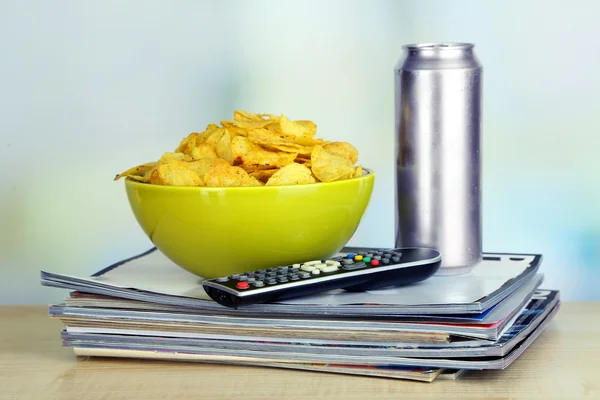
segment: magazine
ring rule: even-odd
[[[75,346],[81,343],[149,344],[167,347],[172,346],[208,347],[234,350],[238,349],[242,350],[328,354],[363,356],[427,357],[433,358],[466,357],[503,357],[535,329],[552,312],[559,301],[559,291],[537,290],[515,321],[496,342],[479,341],[477,345],[467,340],[455,340],[453,345],[441,343],[409,343],[361,341],[312,340],[306,339],[300,341],[292,338],[276,337],[278,329],[272,330],[273,337],[246,337],[230,338],[225,335],[206,337],[191,337],[182,332],[146,331],[134,331],[121,328],[114,329],[81,327],[68,325],[61,335],[65,345]]]
[[[201,278],[177,266],[155,248],[112,265],[89,277],[81,277],[41,271],[41,285],[103,295],[191,308],[212,309],[220,313],[240,314],[265,312],[282,314],[311,315],[321,314],[339,316],[375,315],[380,316],[404,314],[408,315],[431,314],[479,314],[493,307],[520,287],[537,273],[542,257],[538,254],[485,253],[482,261],[467,275],[448,277],[434,276],[424,281],[399,287],[362,292],[349,292],[341,290],[286,300],[280,303],[258,304],[238,309],[230,309],[212,301],[204,291]],[[347,254],[343,250],[339,255]]]
[[[318,372],[398,379],[426,382],[432,382],[437,379],[446,380],[454,380],[459,378],[466,370],[420,367],[411,367],[393,364],[377,365],[353,365],[329,363],[321,363],[265,362],[244,360],[237,357],[223,357],[207,356],[200,354],[186,354],[167,352],[158,354],[152,351],[91,348],[74,348],[74,352],[77,356],[86,357],[110,357],[144,359],[221,364],[257,367],[277,368]]]
[[[282,318],[267,316],[256,317],[220,315],[207,315],[200,313],[158,312],[130,310],[71,307],[56,305],[49,307],[50,316],[61,318],[63,322],[74,326],[83,319],[88,325],[92,322],[96,324],[111,325],[127,324],[132,328],[136,325],[140,326],[165,325],[193,328],[199,332],[210,333],[221,332],[233,335],[269,336],[275,327],[278,333],[287,337],[315,337],[324,336],[345,340],[344,332],[356,337],[362,333],[376,337],[380,340],[386,340],[399,334],[422,334],[426,333],[450,335],[496,340],[524,306],[544,278],[541,274],[537,274],[517,290],[496,309],[503,313],[491,312],[483,319],[475,322],[467,321],[460,323],[445,323],[437,321],[422,320],[420,323],[399,321],[391,318],[378,320],[307,318]]]
[[[407,366],[465,369],[504,369],[517,359],[535,340],[544,330],[559,309],[560,301],[548,316],[522,341],[503,357],[430,358],[402,357],[374,356],[370,357],[323,354],[315,354],[265,351],[235,350],[216,348],[210,348],[183,346],[165,346],[145,344],[139,345],[132,343],[124,344],[102,343],[70,343],[66,345],[74,347],[79,355],[88,355],[120,357],[164,358],[167,354],[171,354],[182,360],[193,359],[199,356],[206,361],[221,361],[257,363],[271,362],[284,363],[306,363],[364,365],[384,365],[389,364]]]

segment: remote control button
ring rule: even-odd
[[[341,265],[339,261],[331,260],[327,260],[325,263],[325,264],[333,266],[339,266]]]
[[[375,260],[381,260],[382,257],[380,255],[376,255],[372,258]]]
[[[239,278],[240,274],[234,274],[230,275],[230,278],[236,280]]]
[[[277,280],[273,278],[269,278],[265,280],[266,283],[272,285],[277,283]]]
[[[384,253],[383,256],[387,258],[391,258],[392,256],[393,255],[388,252]]]
[[[241,281],[236,284],[236,288],[241,289],[248,289],[249,287],[249,286],[248,282]]]
[[[361,255],[356,255],[354,258],[355,261],[361,261],[363,260],[363,256]]]
[[[320,264],[321,262],[321,260],[312,260],[314,261],[309,261],[304,263],[303,265],[306,266],[314,265],[316,264]]]
[[[398,262],[400,261],[400,257],[396,256],[394,256],[393,258],[392,256],[392,261],[394,262]]]
[[[390,261],[389,258],[382,258],[381,261],[382,264],[389,264]]]
[[[346,255],[346,258],[350,259],[354,259],[355,255],[354,253],[350,253]]]
[[[268,273],[276,271],[276,268],[267,268],[266,271]]]
[[[301,264],[296,263],[291,266],[293,267],[291,268],[296,269],[300,268]]]
[[[311,273],[313,275],[319,275],[321,271],[318,269],[316,268],[312,270]]]
[[[298,274],[301,278],[305,279],[310,277],[311,276],[310,273],[306,272],[299,272]]]
[[[278,282],[283,283],[288,282],[288,281],[287,277],[283,276],[277,278]]]
[[[226,282],[230,279],[227,277],[219,277],[218,279],[217,277],[215,281],[220,283],[225,282]]]
[[[373,253],[368,253],[367,252],[366,257],[372,258],[374,255]]]
[[[293,275],[289,277],[290,280],[295,281],[300,279],[301,278],[297,275]]]
[[[258,274],[263,274],[267,272],[263,269],[259,270],[256,270],[255,273]]]
[[[326,264],[323,263],[319,264],[315,264],[314,267],[318,269],[321,269],[326,267],[328,265]]]
[[[379,260],[371,260],[370,264],[373,266],[378,266],[380,265]]]
[[[371,258],[369,257],[364,257],[362,261],[366,263],[369,263],[371,260]]]
[[[256,281],[252,283],[253,286],[259,288],[264,286],[264,282],[260,281]]]
[[[246,280],[250,283],[252,283],[256,281],[256,279],[252,277],[250,277]]]
[[[367,266],[364,262],[359,262],[349,265],[344,265],[342,268],[343,270],[350,271],[359,269],[364,268]]]
[[[238,281],[247,281],[248,277],[244,275],[240,275],[238,278]]]
[[[338,270],[338,267],[333,265],[329,265],[331,266],[327,266],[321,269],[321,272],[326,273],[328,273],[333,272]]]
[[[347,265],[352,264],[354,263],[353,259],[344,259],[343,262],[343,264]]]
[[[300,267],[300,270],[304,271],[309,272],[317,268],[313,266],[302,265],[304,266]]]

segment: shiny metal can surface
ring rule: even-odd
[[[482,258],[481,207],[481,162],[480,157],[482,68],[474,53],[473,44],[465,43],[424,43],[404,46],[404,55],[394,69],[395,78],[396,180],[396,247],[428,247],[436,249],[442,253],[442,264],[437,275],[455,275],[469,272]]]

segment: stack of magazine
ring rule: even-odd
[[[63,302],[49,307],[49,316],[62,320],[62,343],[81,356],[119,357],[245,365],[417,380],[428,382],[438,379],[456,379],[467,370],[504,369],[517,359],[545,329],[559,309],[559,291],[541,289],[543,277],[539,270],[542,258],[539,254],[485,253],[483,259],[470,274],[458,276],[434,276],[424,281],[406,286],[362,292],[332,291],[275,303],[259,304],[237,309],[225,307],[211,300],[203,290],[201,278],[176,266],[155,248],[110,266],[90,276],[81,277],[41,271],[41,285],[70,290]],[[357,250],[345,247],[340,255]]]

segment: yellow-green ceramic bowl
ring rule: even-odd
[[[125,185],[128,198],[135,217],[143,230],[158,249],[177,265],[201,277],[210,278],[313,259],[322,259],[332,256],[345,246],[356,230],[367,207],[371,196],[375,177],[372,171],[366,170],[362,177],[328,183],[282,186],[236,187],[217,188],[213,187],[177,187],[146,184],[127,179]]]

